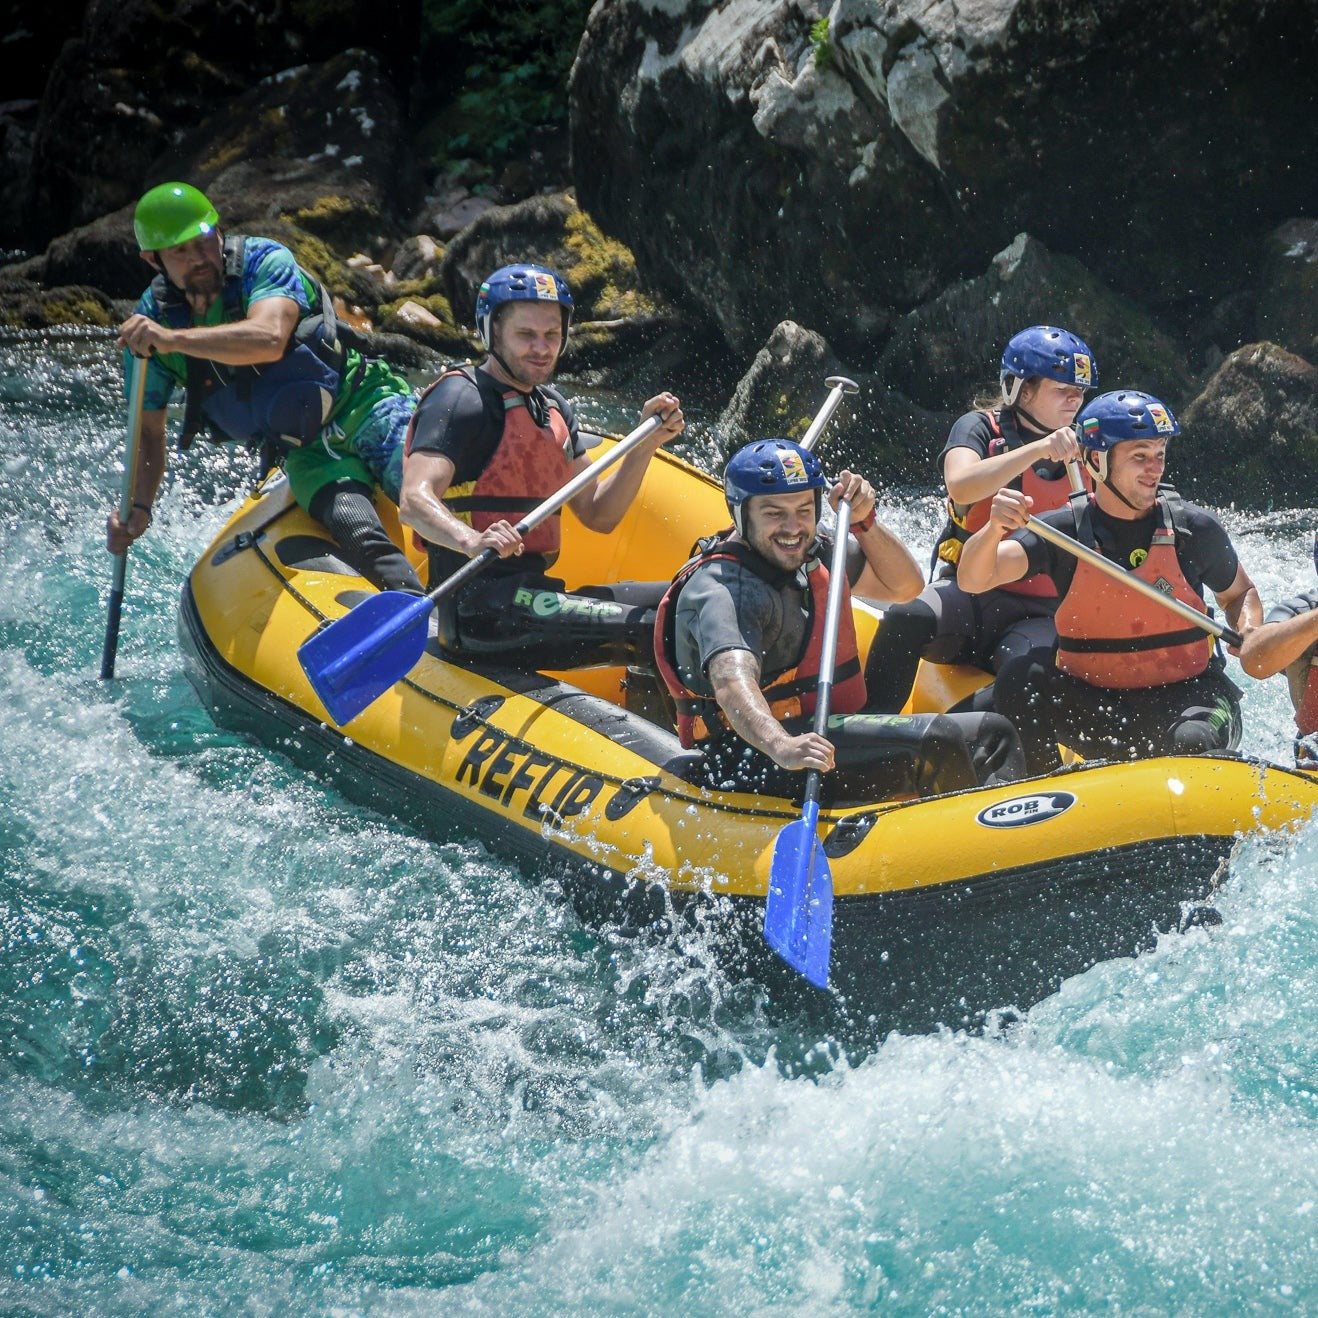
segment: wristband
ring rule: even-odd
[[[851,523],[849,528],[852,533],[862,533],[871,529],[876,523],[876,514],[873,505],[870,510],[864,518],[858,521]]]
[[[147,521],[147,525],[150,526],[153,520],[153,511],[151,505],[140,501],[134,501],[131,506],[133,510],[140,510],[146,513]]]

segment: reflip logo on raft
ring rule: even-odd
[[[1071,808],[1076,803],[1076,797],[1070,793],[1058,791],[1011,798],[984,808],[975,817],[979,824],[993,828],[1016,828],[1038,823],[1055,818]]]
[[[455,778],[457,784],[467,781],[484,795],[498,801],[503,807],[521,811],[523,818],[540,821],[549,818],[566,819],[585,812],[597,798],[605,785],[602,779],[493,730],[486,730],[477,738],[458,767]]]

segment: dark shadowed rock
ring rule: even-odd
[[[416,28],[416,0],[383,7],[358,5],[351,0],[308,0],[282,5],[257,4],[252,0],[213,0],[205,5],[163,6],[151,0],[92,0],[79,33],[62,47],[45,87],[24,194],[27,235],[41,246],[53,235],[129,204],[143,190],[152,162],[171,149],[179,133],[191,130],[220,106],[231,109],[234,124],[242,124],[235,102],[265,76],[296,66],[321,63],[352,46],[368,46],[405,68]],[[387,154],[388,142],[382,136],[375,144]]]
[[[1159,394],[1177,408],[1191,397],[1196,387],[1182,347],[1156,328],[1142,308],[1108,289],[1073,258],[1055,255],[1024,233],[994,257],[985,275],[956,283],[939,296],[902,318],[879,359],[878,374],[885,382],[928,409],[967,406],[986,390],[996,393],[1001,352],[1012,335],[1030,324],[1055,324],[1076,333],[1090,346],[1098,364],[1099,388],[1140,387]]]
[[[382,76],[374,55],[350,49],[321,64],[292,69],[266,79],[199,124],[153,166],[149,184],[180,177],[203,188],[214,201],[226,226],[261,233],[268,221],[284,216],[318,239],[356,250],[372,248],[392,222],[398,184],[410,167],[400,129],[401,111],[397,98]]]
[[[754,439],[777,436],[800,439],[828,395],[827,377],[843,374],[858,383],[859,393],[845,396],[820,440],[820,451],[830,472],[847,467],[861,471],[880,486],[924,485],[937,478],[934,459],[957,413],[922,408],[873,372],[857,371],[840,362],[823,336],[789,321],[778,325],[737,386],[717,425],[727,453]]]
[[[1292,219],[1272,233],[1266,242],[1257,305],[1257,329],[1259,336],[1278,344],[1318,364],[1318,219]]]
[[[132,228],[132,205],[68,232],[54,240],[46,250],[41,281],[49,287],[76,284],[92,284],[113,297],[136,299],[150,280],[152,272],[140,256]]]
[[[822,336],[789,320],[778,324],[738,384],[718,423],[734,447],[760,438],[781,437],[800,440],[828,392],[824,378],[843,373],[833,350]]]
[[[1318,135],[1311,133],[1318,45],[1318,0],[1259,6],[1251,0],[1206,0],[1191,7],[1112,0],[1070,6],[1050,0],[839,0],[829,9],[810,0],[693,0],[654,6],[646,0],[615,0],[595,7],[571,79],[574,179],[582,205],[634,250],[643,271],[672,297],[716,320],[735,349],[750,352],[785,318],[815,326],[847,358],[878,350],[895,321],[956,280],[973,277],[1021,231],[1082,262],[1103,284],[1146,307],[1157,321],[1182,337],[1231,289],[1249,284],[1262,237],[1288,216],[1306,213],[1318,167]]]
[[[1235,350],[1223,363],[1201,395],[1180,415],[1184,434],[1177,440],[1174,464],[1176,484],[1193,497],[1250,508],[1312,502],[1310,493],[1318,486],[1318,367],[1272,343],[1257,343]]]

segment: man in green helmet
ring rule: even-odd
[[[380,589],[421,590],[419,578],[404,554],[385,532],[371,498],[377,485],[396,503],[399,494],[404,443],[416,402],[410,386],[382,362],[367,359],[344,342],[327,290],[298,266],[290,250],[269,239],[220,234],[218,213],[201,191],[184,183],[165,183],[146,192],[135,210],[134,229],[143,259],[158,273],[118,333],[127,371],[131,354],[147,360],[139,458],[130,517],[122,522],[116,509],[109,517],[107,541],[111,553],[120,553],[150,525],[152,506],[166,467],[166,407],[177,386],[186,389],[181,448],[189,447],[196,434],[208,430],[211,439],[265,446],[280,454],[296,501],[330,530],[348,564]]]

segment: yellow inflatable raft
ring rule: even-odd
[[[433,643],[413,671],[343,730],[332,725],[299,666],[295,652],[325,621],[338,618],[371,589],[338,560],[325,532],[294,504],[284,477],[276,472],[243,504],[193,569],[183,593],[180,628],[193,683],[220,720],[251,729],[303,761],[333,772],[346,792],[447,836],[472,835],[534,868],[546,862],[567,877],[578,904],[607,912],[627,895],[643,909],[670,909],[665,894],[725,897],[734,912],[736,950],[767,975],[776,963],[757,936],[775,839],[800,810],[789,800],[709,791],[692,782],[692,753],[629,704],[625,672],[601,669],[562,674],[474,671],[443,659]],[[1240,835],[1305,819],[1318,802],[1318,783],[1296,770],[1224,755],[1075,766],[1046,779],[899,802],[876,801],[822,811],[821,828],[835,889],[832,985],[898,1023],[959,1022],[1000,1004],[1027,1005],[1100,958],[1127,953],[1210,897],[1215,876]],[[695,539],[728,523],[718,484],[661,451],[625,524],[605,538],[564,516],[565,549],[556,571],[572,584],[671,577]],[[916,695],[917,709],[940,710],[972,688],[983,675],[925,668]],[[878,614],[857,605],[862,648],[872,639]],[[393,509],[381,506],[387,525],[398,528]]]

